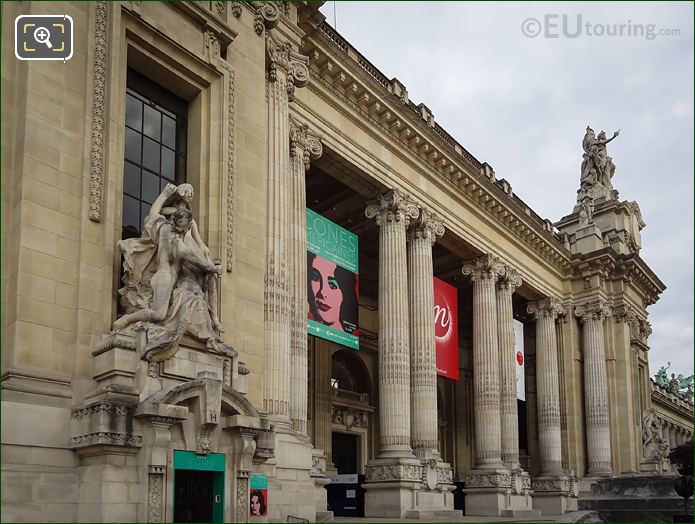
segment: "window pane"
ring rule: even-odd
[[[126,128],[125,153],[126,159],[132,160],[139,164],[141,161],[141,136],[139,133],[128,128]]]
[[[124,228],[139,231],[140,229],[140,220],[139,218],[140,202],[130,196],[124,195],[123,206],[123,212],[122,223]]]
[[[160,147],[158,143],[144,137],[143,140],[143,155],[142,166],[154,171],[159,172],[160,166]]]
[[[140,197],[140,168],[126,161],[125,164],[123,188],[124,192],[135,197]]]
[[[162,147],[162,154],[161,175],[172,180],[173,180],[175,176],[175,152],[165,147]]]
[[[175,149],[176,145],[176,124],[175,120],[163,114],[162,119],[162,143],[174,149]]]
[[[142,130],[142,102],[133,96],[131,95],[127,95],[126,102],[126,124],[131,127],[140,131]]]
[[[151,207],[151,205],[143,202],[141,205],[140,212],[141,210],[141,215],[140,230],[144,229],[143,228],[144,221]]]
[[[159,177],[143,169],[142,174],[142,200],[143,200],[150,204],[154,202],[154,201],[160,193],[159,188]]]
[[[144,134],[153,138],[159,141],[160,139],[161,117],[161,113],[155,109],[149,106],[145,106],[144,111]]]

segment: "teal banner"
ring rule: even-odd
[[[259,474],[252,473],[250,476],[250,489],[267,489],[267,475],[263,474]]]
[[[358,236],[311,210],[306,208],[307,232],[307,299],[308,303],[307,324],[307,333],[353,349],[359,349],[358,302],[359,291],[358,282]]]
[[[190,451],[174,450],[174,469],[180,469],[204,471],[225,471],[225,455],[221,453],[210,453],[206,455],[199,455],[194,452]]]

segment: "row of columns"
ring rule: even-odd
[[[670,449],[672,449],[688,442],[693,438],[693,433],[692,431],[672,422],[664,421],[662,423],[662,428],[663,440],[668,444]]]
[[[444,226],[433,214],[417,205],[411,198],[397,190],[392,190],[369,204],[364,212],[367,217],[375,220],[379,228],[379,287],[378,294],[379,328],[379,347],[378,362],[380,401],[379,411],[381,435],[379,458],[416,456],[422,460],[438,457],[436,362],[434,327],[432,317],[434,307],[432,247],[437,238],[444,234]]]

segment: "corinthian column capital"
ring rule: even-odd
[[[612,309],[610,305],[603,299],[599,299],[601,298],[581,304],[575,307],[575,316],[579,318],[581,322],[585,322],[588,320],[597,320],[602,321],[611,315]]]
[[[565,310],[560,301],[554,297],[547,297],[534,302],[529,303],[527,307],[527,312],[533,315],[536,320],[543,318],[550,318],[554,319],[565,314]]]
[[[397,189],[393,189],[386,193],[379,196],[368,204],[365,210],[365,216],[368,218],[375,218],[378,226],[382,226],[388,223],[397,222],[403,223],[406,229],[409,225],[411,220],[419,217],[419,210],[417,206],[410,196],[403,193]]]
[[[428,239],[431,245],[434,245],[437,239],[444,235],[445,229],[443,223],[438,217],[437,215],[423,208],[420,208],[418,217],[411,223],[408,240],[423,239]]]
[[[311,161],[319,158],[322,154],[322,150],[321,137],[311,132],[308,125],[299,122],[290,115],[290,156],[302,158],[306,170],[308,169]]]
[[[503,274],[500,278],[498,284],[498,288],[502,291],[507,291],[512,294],[522,285],[523,281],[519,273],[516,269],[509,266],[505,265]]]
[[[295,87],[304,87],[309,81],[308,57],[295,52],[289,42],[276,39],[269,31],[266,35],[266,54],[268,61],[268,78],[270,82],[275,82],[278,78],[278,72],[282,72],[287,80],[286,87],[289,101],[292,101]]]
[[[467,262],[462,266],[462,272],[464,276],[469,276],[472,281],[485,280],[493,280],[495,283],[499,278],[505,274],[505,267],[497,256],[490,254],[485,254]]]

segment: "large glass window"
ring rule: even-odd
[[[140,237],[144,220],[153,202],[167,183],[179,184],[185,182],[186,150],[186,118],[187,106],[186,102],[132,70],[128,70],[126,101],[124,171],[123,192],[122,238]]]

